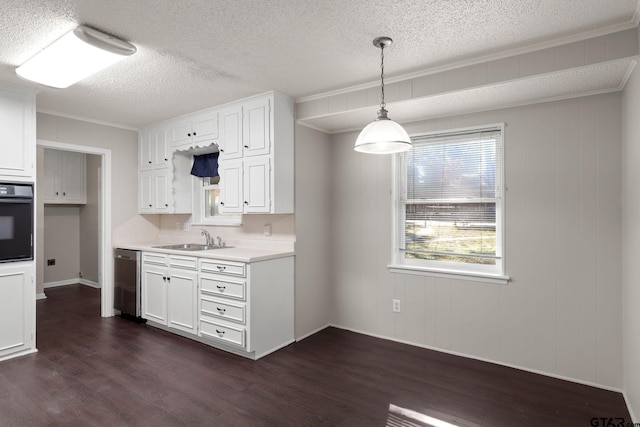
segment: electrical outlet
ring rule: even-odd
[[[265,224],[263,228],[263,235],[266,236],[271,236],[272,234],[272,225],[270,224]]]
[[[181,224],[180,222],[176,222],[175,230],[176,229],[178,231],[182,230],[181,229]]]
[[[398,299],[393,299],[393,312],[397,312],[399,313],[401,311],[400,306],[400,300]]]
[[[185,222],[184,224],[183,222],[183,231],[187,232],[188,231],[190,230],[190,224],[189,222]]]
[[[47,262],[47,266],[54,266],[56,261],[55,259],[48,259]]]

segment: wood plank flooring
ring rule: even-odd
[[[37,302],[38,353],[0,363],[0,426],[385,426],[390,403],[460,426],[590,426],[592,417],[621,417],[631,421],[621,394],[499,366],[330,328],[257,361],[248,360],[166,332],[117,317],[100,318],[100,291],[80,285],[46,289],[48,298]]]

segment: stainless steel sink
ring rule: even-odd
[[[215,249],[233,248],[230,246],[209,246],[201,244],[193,243],[186,243],[184,244],[174,244],[170,245],[152,246],[155,248],[175,250],[194,251],[201,251]]]

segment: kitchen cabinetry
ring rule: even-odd
[[[0,143],[0,179],[5,180],[18,180],[23,179],[33,181],[35,176],[36,128],[35,96],[37,92],[5,85],[0,85]]]
[[[235,147],[235,142],[229,144],[226,133],[221,133],[220,145],[224,150],[220,157],[219,170],[223,171],[220,176],[220,212],[225,213],[292,213],[294,209],[293,196],[293,165],[294,161],[293,140],[293,104],[290,99],[280,94],[273,92],[243,102],[240,106],[242,115],[242,145],[238,148],[239,152],[229,153],[228,145]],[[240,176],[232,175],[233,182],[225,184],[223,174],[228,171],[225,164],[237,158],[242,160]],[[242,201],[240,211],[233,202],[237,199]],[[231,169],[235,169],[236,164],[232,163]]]
[[[33,262],[26,263],[13,263],[10,267],[0,266],[0,360],[18,356],[35,351],[35,286],[33,276]]]
[[[243,124],[242,117],[242,105],[234,105],[220,111],[220,134],[219,143],[220,159],[225,161],[235,159],[241,158],[243,153],[242,146],[242,128]]]
[[[142,317],[148,320],[189,334],[197,334],[197,258],[150,253],[143,253],[142,284]]]
[[[174,147],[187,144],[192,144],[196,145],[208,142],[212,142],[218,138],[218,111],[211,110],[203,112],[180,119],[170,124],[171,146]]]
[[[139,143],[139,169],[142,170],[169,167],[171,156],[169,145],[167,138],[167,130],[162,126],[161,128],[143,130],[140,134]]]
[[[257,359],[293,342],[294,281],[293,274],[293,256],[248,263],[242,263],[220,260],[199,258],[200,286],[199,335],[206,342],[221,348],[253,359]]]
[[[50,149],[44,149],[44,166],[43,197],[44,203],[53,204],[86,204],[86,155],[83,153],[72,152]]]
[[[181,256],[156,252],[143,252],[142,283],[142,316],[153,326],[160,327],[233,353],[254,359],[261,357],[293,342],[294,326],[294,260],[293,256],[256,261],[248,263],[203,257]]]

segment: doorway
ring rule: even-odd
[[[111,234],[111,150],[88,146],[77,145],[45,140],[37,140],[38,147],[67,151],[91,155],[99,157],[100,163],[98,170],[98,207],[97,218],[98,252],[98,271],[97,284],[101,290],[101,317],[108,317],[113,315],[113,286],[111,249],[112,245]],[[38,208],[36,216],[37,227],[36,240],[36,276],[42,278],[45,263],[43,241],[43,221],[44,217],[43,204],[36,200]],[[40,287],[41,280],[36,280]]]

